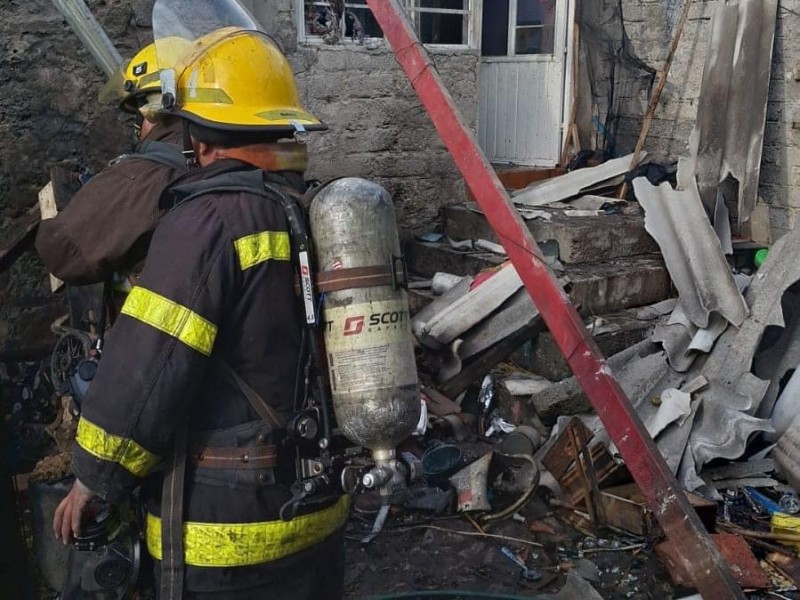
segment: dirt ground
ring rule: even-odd
[[[371,526],[358,518],[353,518],[348,526],[347,549],[346,599],[353,600],[385,594],[416,591],[449,590],[477,591],[508,594],[530,597],[538,594],[559,591],[564,585],[567,572],[573,569],[589,581],[603,599],[665,599],[689,595],[676,593],[664,568],[648,548],[613,540],[588,538],[546,513],[543,502],[534,502],[528,512],[528,523],[509,520],[496,525],[489,531],[498,538],[481,537],[473,526],[457,516],[430,521],[424,515],[410,513],[390,519],[381,534],[368,545],[360,542]],[[500,549],[505,546],[525,560],[527,566],[540,572],[541,580],[528,582],[522,575],[521,569],[504,556]]]

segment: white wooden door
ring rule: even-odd
[[[559,159],[565,102],[567,51],[569,40],[567,22],[569,11],[569,0],[483,0],[480,87],[479,141],[491,162],[536,166],[554,166]]]

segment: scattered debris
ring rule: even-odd
[[[502,554],[521,569],[522,576],[529,581],[537,581],[542,578],[542,574],[535,569],[528,567],[523,559],[516,555],[510,548],[504,546],[500,548]]]
[[[548,596],[544,596],[541,600],[603,600],[602,596],[591,586],[591,584],[575,572],[571,570],[567,575],[567,581],[563,588],[556,594]]]
[[[650,539],[657,539],[661,534],[661,529],[654,515],[647,505],[643,495],[636,484],[626,484],[621,486],[609,487],[601,490],[601,497],[603,502],[608,524],[635,535]],[[686,496],[707,529],[714,531],[716,517],[716,503],[697,495],[686,492]]]
[[[512,194],[512,199],[515,204],[527,207],[543,206],[555,202],[567,200],[573,197],[588,193],[598,187],[610,187],[620,183],[619,179],[628,171],[633,154],[619,158],[613,159],[595,167],[589,167],[572,171],[564,175],[533,184],[524,190]],[[639,156],[638,164],[644,160],[647,154],[643,152]]]
[[[572,419],[543,456],[542,463],[559,483],[568,502],[575,506],[583,500],[594,524],[605,524],[606,519],[604,506],[600,497],[600,484],[622,483],[630,480],[626,469],[615,461],[604,445],[595,443],[591,445],[593,434],[579,419]]]
[[[759,564],[748,544],[741,536],[733,534],[712,534],[712,539],[723,557],[730,566],[734,577],[738,584],[744,588],[751,589],[766,589],[771,587],[771,582]],[[655,551],[667,565],[671,576],[676,585],[688,587],[694,587],[694,583],[690,574],[686,571],[685,562],[679,554],[677,548],[668,540],[656,546]]]

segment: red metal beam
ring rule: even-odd
[[[533,237],[516,211],[496,174],[461,117],[455,103],[442,82],[434,65],[397,0],[366,0],[402,67],[469,187],[511,260],[576,377],[620,452],[626,464],[670,540],[680,546],[680,555],[703,597],[716,600],[743,599],[743,594],[665,462],[606,363],[580,317],[547,265]]]

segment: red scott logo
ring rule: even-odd
[[[364,327],[365,317],[363,316],[359,316],[355,317],[350,317],[345,320],[344,327],[344,336],[357,335],[361,333]]]

